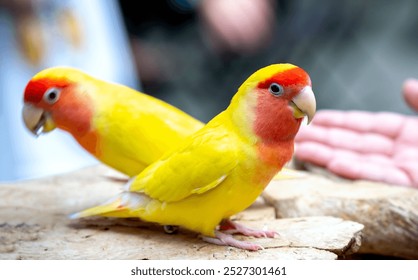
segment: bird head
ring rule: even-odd
[[[81,133],[89,128],[89,120],[92,113],[91,106],[91,101],[84,83],[82,88],[78,82],[86,78],[85,74],[76,69],[65,67],[52,67],[44,70],[35,75],[28,83],[24,92],[24,106],[22,112],[24,122],[26,126],[34,135],[39,136],[40,134],[49,132],[58,127],[72,133]]]
[[[236,125],[240,126],[246,130],[248,135],[254,139],[273,143],[279,141],[293,140],[300,127],[302,120],[306,116],[310,124],[316,110],[316,101],[312,89],[310,77],[304,70],[297,66],[290,64],[275,64],[260,69],[250,76],[241,86],[231,102],[232,112],[232,117]]]

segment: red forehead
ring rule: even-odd
[[[310,78],[308,74],[302,69],[298,67],[297,67],[282,71],[275,74],[267,79],[263,81],[259,82],[258,87],[261,88],[267,88],[269,87],[271,83],[277,83],[285,87],[289,86],[298,85],[310,85]]]
[[[28,83],[25,89],[24,97],[24,101],[27,102],[34,103],[38,103],[41,101],[44,94],[49,88],[55,87],[59,88],[63,88],[69,85],[69,81],[63,78],[61,79],[49,79],[43,78],[45,79],[32,80]]]

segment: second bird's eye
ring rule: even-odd
[[[56,88],[50,88],[45,92],[44,97],[43,97],[46,102],[50,104],[53,104],[58,101],[60,94],[60,90]]]
[[[282,94],[283,92],[284,91],[282,86],[276,83],[272,83],[269,87],[269,89],[270,93],[276,96],[278,96]]]

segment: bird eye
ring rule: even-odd
[[[274,95],[274,96],[278,96],[282,94],[283,92],[284,91],[282,86],[276,83],[272,83],[269,87],[269,89],[270,93]]]
[[[60,90],[56,88],[49,88],[45,93],[43,97],[44,101],[52,105],[53,104],[57,102],[60,96]]]

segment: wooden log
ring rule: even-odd
[[[161,226],[142,222],[137,219],[123,219],[95,218],[80,220],[69,220],[67,215],[102,202],[119,192],[126,177],[101,165],[68,174],[30,181],[0,185],[0,255],[0,259],[335,259],[347,256],[357,251],[361,243],[361,232],[363,228],[361,224],[332,217],[316,217],[281,219],[276,219],[274,208],[265,204],[261,198],[251,207],[233,218],[249,226],[261,228],[267,227],[281,233],[277,238],[251,239],[251,241],[262,245],[266,250],[250,252],[234,248],[213,245],[204,242],[198,238],[197,234],[181,229],[178,234],[165,234]]]
[[[320,175],[305,172],[303,176],[293,179],[272,182],[262,195],[269,204],[275,207],[277,217],[284,218],[325,215],[355,221],[364,225],[362,246],[358,252],[363,253],[382,255],[411,259],[418,259],[418,190],[399,186],[393,186],[365,181],[351,181],[339,179],[335,177],[327,178]]]

